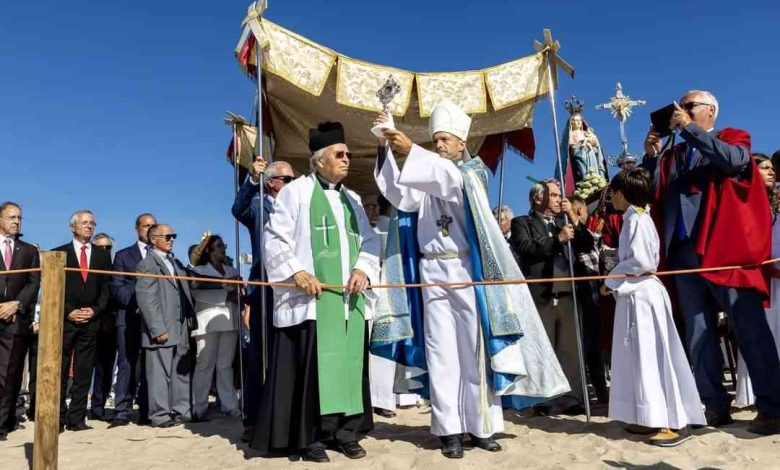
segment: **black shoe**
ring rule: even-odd
[[[585,415],[586,413],[586,409],[581,405],[573,405],[561,411],[561,414],[568,416],[572,416]]]
[[[441,452],[445,457],[453,459],[458,459],[463,458],[463,450],[462,435],[451,435],[447,436],[441,436],[442,448]]]
[[[748,431],[755,434],[764,435],[773,435],[780,434],[780,418],[772,416],[759,412],[749,425]]]
[[[549,416],[551,412],[551,406],[549,405],[537,405],[532,408],[533,412],[533,415],[539,417]]]
[[[392,418],[396,417],[396,413],[394,411],[381,408],[374,407],[373,409],[373,413],[379,416],[386,418]]]
[[[119,427],[126,426],[130,424],[130,421],[124,418],[115,418],[108,427],[108,429],[111,429]]]
[[[322,463],[331,462],[324,448],[308,448],[302,456],[302,460],[310,462]]]
[[[474,447],[477,447],[490,452],[497,452],[502,450],[502,448],[498,442],[492,437],[486,438],[480,438],[471,434],[470,435],[471,442]]]
[[[0,441],[6,441],[8,440],[7,433],[3,432],[0,432]]]
[[[182,423],[180,423],[173,419],[168,419],[153,427],[162,428],[170,428],[178,425]]]
[[[66,425],[65,428],[69,431],[73,431],[75,432],[89,430],[93,429],[93,428],[82,421],[73,425]]]
[[[97,413],[91,410],[88,414],[88,419],[94,421],[107,421],[105,414],[101,413]]]
[[[141,418],[139,417],[137,424],[140,426],[151,426],[153,425],[151,420],[147,417],[148,418]]]
[[[241,437],[241,441],[247,443],[251,442],[253,439],[255,428],[254,426],[245,426]]]
[[[197,422],[208,421],[204,419],[197,421],[191,418],[189,418],[179,414],[176,414],[172,419],[178,424],[182,424],[194,422]]]
[[[709,410],[705,410],[705,417],[707,422],[707,426],[716,428],[727,425],[733,424],[734,422],[731,416],[728,412],[724,414],[718,414]]]
[[[366,452],[364,448],[356,441],[351,441],[353,442],[341,443],[338,445],[342,453],[347,457],[351,459],[358,459],[362,458],[366,456]]]

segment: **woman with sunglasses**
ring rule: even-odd
[[[200,418],[204,418],[208,408],[208,399],[213,377],[216,369],[216,384],[222,412],[228,416],[242,416],[233,379],[233,365],[238,335],[236,320],[238,313],[238,305],[236,295],[236,285],[207,282],[194,282],[192,286],[198,328],[191,333],[196,342],[196,364],[193,376],[193,412]],[[209,278],[237,279],[240,275],[233,267],[225,263],[226,255],[226,245],[220,236],[207,233],[194,253],[195,265],[192,269],[196,275]]]

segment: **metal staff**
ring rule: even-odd
[[[234,167],[233,178],[234,200],[237,198],[239,189],[239,142],[237,128],[237,123],[234,118],[232,121],[233,145],[233,159]],[[245,409],[244,402],[245,389],[244,378],[243,353],[243,347],[239,347],[239,361],[241,393],[240,395],[242,415]],[[237,267],[240,274],[240,228],[238,219],[235,218],[234,232],[235,236],[235,251]],[[242,331],[241,318],[242,310],[241,288],[236,288],[236,296],[238,308],[238,314],[235,320],[238,332]]]
[[[565,176],[562,169],[562,159],[559,142],[558,125],[555,100],[555,84],[557,80],[557,65],[574,77],[574,69],[556,54],[560,47],[559,41],[553,41],[550,29],[544,29],[545,44],[535,41],[535,49],[544,54],[547,70],[548,92],[553,127],[554,141],[559,172],[560,184],[562,193],[566,194],[565,183]],[[576,292],[576,282],[572,280],[572,291],[579,364],[584,405],[586,410],[587,423],[591,422],[591,413],[588,395],[581,331],[580,318]],[[574,253],[572,248],[571,239],[567,243],[570,277],[575,277],[574,271],[573,258]],[[569,224],[568,215],[563,213],[565,223]]]
[[[500,228],[503,205],[504,186],[505,180],[505,163],[507,148],[507,137],[505,133],[503,136],[503,147],[501,159],[500,163],[501,167],[500,169],[499,184],[498,211],[495,216]]]
[[[262,103],[263,99],[262,78],[262,49],[259,38],[256,38],[256,43],[255,47],[256,53],[257,73],[257,137],[255,147],[255,157],[262,157],[263,143],[263,118]],[[267,329],[266,294],[266,287],[262,285],[260,292],[261,338],[262,360],[261,364],[262,370],[262,380],[264,383],[267,367],[267,341],[268,333]],[[259,193],[261,204],[261,209],[259,212],[260,222],[260,226],[264,228],[265,224],[265,212],[263,208],[265,200],[265,178],[263,173],[260,178]],[[260,269],[260,281],[266,281],[265,269]],[[262,230],[259,235],[260,241],[260,245],[263,246],[263,242],[264,234]],[[263,11],[267,6],[267,2],[263,2]]]

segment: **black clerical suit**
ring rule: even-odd
[[[106,310],[109,300],[110,275],[88,273],[85,282],[80,271],[66,272],[64,321],[62,355],[62,380],[60,413],[61,423],[70,426],[75,426],[84,421],[92,371],[95,361],[97,335],[100,329],[100,317]],[[111,270],[111,260],[109,252],[92,244],[88,268],[98,270]],[[67,252],[66,268],[79,268],[79,256],[71,242],[54,250]],[[72,311],[80,308],[91,308],[95,314],[88,322],[79,324],[73,322],[67,317]],[[66,408],[65,403],[71,356],[73,360],[73,380],[70,392],[71,404]]]

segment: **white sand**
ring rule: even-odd
[[[398,411],[398,417],[390,420],[376,417],[375,431],[362,442],[368,453],[366,458],[354,462],[334,451],[328,451],[331,464],[291,462],[286,458],[267,459],[257,457],[239,440],[242,429],[240,420],[218,417],[209,422],[167,429],[156,429],[134,425],[108,430],[105,423],[89,421],[95,430],[60,434],[60,469],[214,469],[281,468],[306,469],[310,468],[399,469],[476,469],[483,470],[528,468],[551,469],[631,468],[691,469],[700,468],[737,469],[780,469],[780,436],[762,437],[748,433],[746,428],[754,413],[743,411],[735,414],[736,424],[720,429],[705,428],[694,432],[695,438],[674,448],[657,448],[644,443],[643,438],[625,433],[621,424],[598,417],[588,426],[584,417],[562,418],[522,417],[510,412],[506,413],[506,432],[498,436],[505,452],[489,453],[480,449],[467,450],[463,460],[448,460],[439,453],[438,439],[428,433],[430,415],[417,409]],[[0,470],[27,469],[32,455],[33,423],[25,423],[26,429],[12,433],[7,442],[0,443]]]

